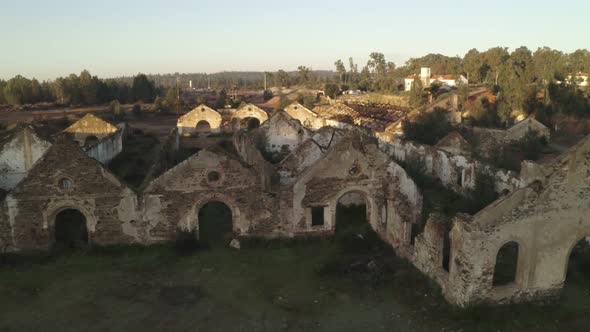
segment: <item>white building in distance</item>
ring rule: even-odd
[[[431,69],[429,68],[423,67],[419,77],[422,83],[425,88],[429,86],[433,83],[438,81],[443,86],[450,87],[454,87],[461,83],[468,84],[467,78],[462,75],[431,75]],[[410,91],[416,75],[409,75],[404,80],[405,91]]]

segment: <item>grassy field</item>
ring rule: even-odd
[[[531,304],[500,307],[482,307],[462,311],[445,304],[435,284],[422,276],[408,263],[394,256],[391,250],[377,239],[368,226],[362,225],[340,229],[335,237],[323,239],[268,241],[244,241],[240,251],[221,248],[179,253],[173,245],[148,247],[96,248],[83,252],[27,257],[4,257],[0,269],[0,331],[569,331],[586,330],[590,324],[590,284],[588,280],[569,283],[562,300],[545,306]],[[355,211],[348,211],[344,215],[353,216]]]

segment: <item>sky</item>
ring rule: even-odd
[[[382,52],[388,61],[401,65],[409,58],[432,53],[463,56],[471,47],[481,50],[496,46],[515,47],[526,46],[533,50],[538,47],[547,46],[567,52],[590,47],[590,0],[497,0],[493,1],[465,0],[355,0],[244,1],[240,0],[193,1],[179,0],[103,0],[99,1],[65,0],[0,0],[0,79],[7,79],[17,75],[44,80],[79,72],[85,69],[103,78],[141,73],[184,73],[230,71],[256,71],[295,70],[300,64],[316,69],[334,69],[334,62],[341,58],[346,64],[349,56],[363,66],[372,51]]]

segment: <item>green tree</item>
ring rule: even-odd
[[[20,105],[31,102],[32,96],[31,85],[31,81],[19,75],[9,80],[6,84],[4,88],[4,96],[8,104],[13,105]]]
[[[337,84],[331,83],[326,83],[324,87],[324,92],[326,95],[327,96],[333,99],[340,93],[340,89]]]
[[[497,85],[500,74],[501,69],[505,62],[509,59],[510,55],[507,48],[499,47],[495,47],[487,50],[484,56],[486,65],[490,68],[485,78],[486,82],[494,82],[495,85]],[[490,73],[492,77],[490,79]]]
[[[124,118],[125,114],[123,109],[118,100],[115,100],[110,103],[110,110],[116,120],[121,120]]]
[[[310,83],[311,77],[311,69],[305,66],[299,66],[298,69],[298,74],[299,84],[305,86],[306,86]]]
[[[463,59],[463,69],[467,75],[469,82],[478,83],[482,83],[482,77],[485,77],[485,72],[487,68],[485,65],[484,56],[475,48],[468,51],[465,55]]]
[[[410,92],[409,101],[410,106],[414,108],[418,108],[425,105],[426,103],[426,97],[424,91],[423,85],[421,79],[417,76],[416,75],[412,84]]]
[[[340,59],[335,62],[336,71],[338,72],[340,81],[341,83],[345,83],[346,81],[346,69],[343,62]]]
[[[227,103],[227,94],[225,90],[223,88],[218,94],[215,104],[215,108],[219,109],[223,109]]]
[[[531,83],[533,82],[534,72],[532,54],[526,47],[521,47],[516,49],[511,53],[509,58],[504,64],[501,69],[501,75],[498,80],[498,84],[502,95],[501,103],[505,103],[504,114],[506,114],[508,110],[513,111],[531,113],[533,110],[529,107],[534,100],[536,89]],[[501,119],[507,123],[509,119],[504,115]]]
[[[154,82],[149,80],[145,74],[140,73],[134,77],[132,86],[131,88],[134,101],[142,101],[147,103],[151,103],[154,99],[156,95],[156,90]]]
[[[288,73],[283,70],[279,70],[275,76],[276,81],[275,84],[276,86],[281,87],[286,87],[286,88],[290,87],[290,78],[288,74]]]
[[[449,119],[447,109],[436,108],[431,112],[422,112],[411,121],[406,119],[402,123],[402,129],[406,138],[423,144],[434,145],[442,138],[448,134],[453,129]]]

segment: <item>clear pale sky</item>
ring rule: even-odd
[[[590,48],[590,0],[499,0],[491,1],[469,0],[408,0],[404,1],[348,0],[243,1],[235,0],[198,1],[174,0],[108,0],[94,1],[72,0],[0,0],[0,78],[6,79],[18,74],[31,78],[50,79],[86,69],[102,78],[136,73],[213,72],[228,70],[294,70],[299,64],[318,69],[333,69],[333,62],[339,58],[346,62],[350,56],[363,65],[371,51],[383,52],[388,60],[401,64],[410,57],[434,52],[449,55],[462,55],[471,48],[485,49],[499,45],[512,48],[524,45],[533,50],[540,46],[547,46],[569,52],[579,48]]]

